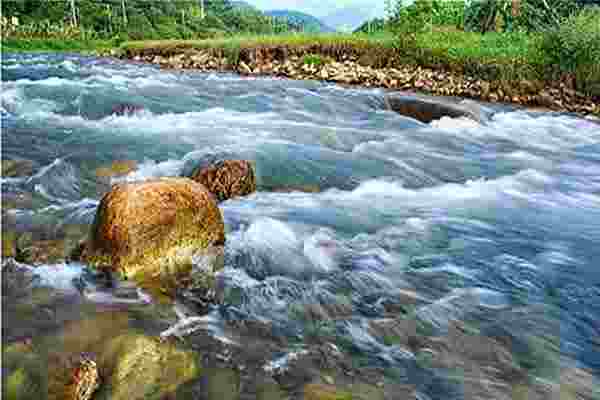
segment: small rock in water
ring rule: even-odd
[[[112,110],[111,114],[120,115],[118,116],[126,115],[130,115],[140,111],[144,110],[144,107],[142,106],[131,104],[120,104],[113,107]]]
[[[241,196],[247,195],[256,191],[256,181],[254,172],[250,162],[243,160],[224,160],[212,165],[196,170],[192,175],[192,179],[202,184],[221,201]]]
[[[69,400],[90,400],[100,385],[100,378],[97,364],[91,356],[86,354],[82,354],[73,373],[73,389]]]
[[[12,177],[18,177],[31,175],[33,173],[34,165],[31,160],[11,160],[5,159],[1,161],[1,167],[0,167],[2,178]]]

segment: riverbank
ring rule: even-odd
[[[340,84],[418,92],[430,95],[453,96],[491,102],[505,103],[584,115],[600,115],[600,82],[577,80],[577,73],[565,73],[546,60],[540,47],[541,36],[521,33],[490,33],[485,35],[469,32],[439,30],[416,35],[412,41],[405,41],[400,45],[393,35],[335,34],[306,34],[255,36],[240,36],[202,40],[131,41],[117,48],[114,41],[45,40],[39,39],[23,40],[3,39],[3,52],[50,51],[91,53],[153,63],[169,69],[192,69],[204,71],[234,72],[246,75],[260,75],[299,79],[321,80]]]
[[[297,79],[320,80],[342,84],[420,92],[431,95],[454,96],[492,102],[510,103],[530,107],[542,107],[550,110],[600,115],[600,95],[592,84],[586,92],[579,89],[574,75],[553,73],[538,60],[534,44],[515,36],[522,42],[492,46],[485,49],[468,49],[469,41],[463,37],[471,34],[461,33],[453,45],[447,36],[440,36],[440,41],[435,41],[435,35],[421,40],[433,44],[410,56],[406,54],[411,50],[395,48],[390,36],[375,37],[334,35],[328,36],[310,36],[220,39],[197,41],[171,41],[127,42],[121,48],[121,57],[138,61],[150,62],[169,69],[192,69],[204,71],[236,72],[245,75],[266,75]]]

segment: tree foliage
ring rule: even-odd
[[[8,33],[46,37],[51,37],[59,31],[71,31],[75,28],[80,34],[97,38],[107,38],[118,37],[136,39],[187,39],[229,34],[239,32],[260,34],[287,30],[289,26],[286,21],[280,21],[250,7],[236,7],[228,0],[203,0],[204,8],[201,7],[201,0],[75,0],[77,20],[77,27],[71,27],[71,5],[69,0],[4,0],[1,4],[2,15],[6,17],[17,17],[20,23],[18,28]]]

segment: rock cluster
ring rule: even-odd
[[[380,68],[361,64],[368,64],[360,57],[353,55],[345,55],[336,60],[323,56],[315,56],[322,62],[318,63],[306,63],[305,57],[293,55],[282,58],[271,57],[268,52],[264,52],[266,58],[255,57],[251,60],[240,60],[233,64],[224,56],[213,51],[188,51],[170,56],[157,55],[133,56],[134,60],[153,63],[169,69],[194,69],[204,71],[233,71],[245,75],[270,75],[295,79],[307,79],[328,81],[343,84],[422,92],[433,95],[456,96],[492,102],[503,102],[535,107],[542,107],[554,110],[600,115],[600,102],[595,98],[572,89],[572,85],[561,81],[546,82],[525,80],[516,82],[502,81],[490,81],[463,74],[411,65]]]

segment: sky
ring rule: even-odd
[[[384,13],[384,0],[245,0],[249,3],[262,10],[266,10],[287,9],[301,11],[318,17],[322,17],[333,13],[338,9],[348,7],[356,7],[362,9],[365,15],[365,20],[370,18],[379,17],[383,17]]]

